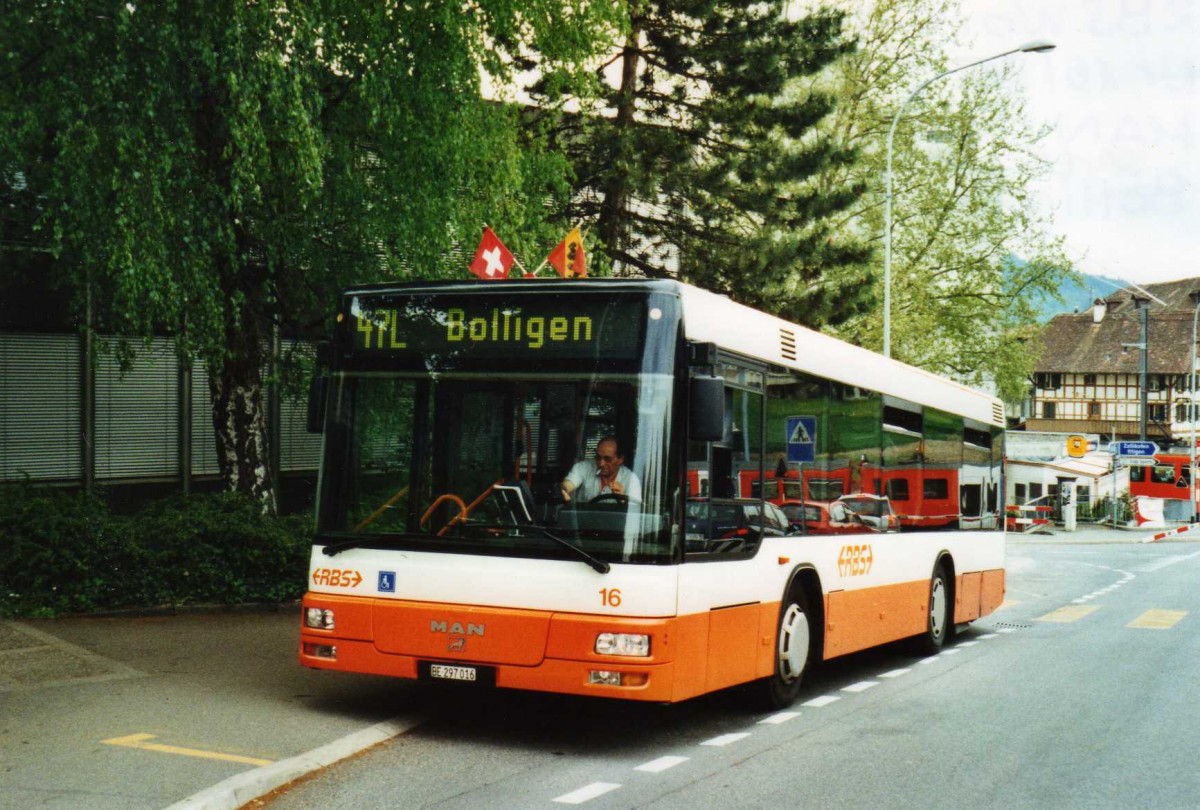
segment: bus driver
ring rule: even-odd
[[[641,501],[641,484],[634,472],[623,465],[624,457],[615,437],[607,436],[598,443],[595,453],[595,462],[581,461],[574,465],[562,483],[561,488],[564,501],[569,502],[572,494],[577,490],[580,501],[590,501],[602,495],[616,495],[637,501]]]

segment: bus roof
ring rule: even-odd
[[[714,343],[723,348],[835,381],[959,415],[987,425],[1005,427],[1004,410],[1001,400],[991,395],[921,369],[734,302],[726,297],[680,283],[679,289],[683,305],[685,335],[689,340]]]

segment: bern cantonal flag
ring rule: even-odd
[[[576,227],[559,243],[549,255],[547,260],[562,278],[579,277],[586,277],[586,261],[580,228]]]
[[[514,261],[514,256],[493,231],[485,226],[482,237],[470,267],[471,272],[478,277],[485,280],[497,280],[506,278]]]

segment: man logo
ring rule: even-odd
[[[485,632],[485,625],[468,623],[464,626],[462,623],[456,622],[450,623],[443,621],[431,620],[430,627],[430,633],[440,633],[461,636],[483,636]]]

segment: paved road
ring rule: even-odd
[[[776,729],[785,737],[811,740],[811,730],[791,719],[759,727],[727,694],[666,708],[504,693],[493,701],[453,692],[443,698],[390,679],[303,670],[295,663],[297,609],[272,612],[221,612],[147,618],[97,618],[0,623],[0,808],[122,808],[156,810],[170,806],[233,807],[305,772],[396,734],[403,735],[352,765],[332,768],[304,788],[337,783],[340,775],[391,751],[404,751],[405,794],[388,782],[379,787],[400,804],[489,805],[494,782],[524,784],[530,768],[540,779],[538,792],[523,797],[540,803],[597,782],[617,782],[617,771],[596,770],[597,760],[635,767],[659,760],[660,773],[690,773],[676,786],[685,801],[698,802],[693,786],[713,789],[691,769],[664,768],[661,758],[693,745],[708,754],[709,778],[719,780],[732,762],[770,762],[769,745],[699,745],[729,735]],[[1188,543],[1140,544],[1148,534],[1093,529],[1070,535],[1013,537],[1011,541],[1010,607],[972,632],[982,636],[1006,623],[1025,624],[1050,602],[1071,603],[1061,588],[1085,583],[1102,592],[1120,579],[1087,555],[1117,553],[1144,564],[1192,553]],[[853,727],[837,714],[856,704],[843,689],[872,679],[903,693],[917,692],[939,667],[907,661],[893,649],[842,661],[811,682],[807,701],[827,693],[844,698],[823,708],[830,729]],[[991,645],[1009,641],[998,633],[952,653],[956,673]],[[1072,565],[1067,581],[1051,566],[1024,563],[1061,554]],[[316,798],[293,790],[278,807],[305,807]],[[889,691],[872,686],[858,703],[871,706]],[[912,670],[897,681],[876,678],[888,669]],[[1151,577],[1114,587],[1132,594]],[[604,806],[628,806],[615,789]],[[1026,664],[1034,668],[1046,651],[1035,647]],[[1000,660],[990,656],[978,664],[986,675]],[[910,708],[916,718],[931,706],[917,702]],[[1163,575],[1183,570],[1184,564],[1167,564]],[[846,745],[836,737],[821,742],[836,749]],[[379,797],[370,793],[359,806],[373,806]],[[671,794],[659,794],[660,806],[671,806]],[[357,806],[321,796],[331,806]],[[815,712],[812,706],[800,711],[806,722]],[[765,787],[748,793],[766,800]],[[464,798],[446,802],[445,790]],[[605,777],[574,783],[600,771]]]

